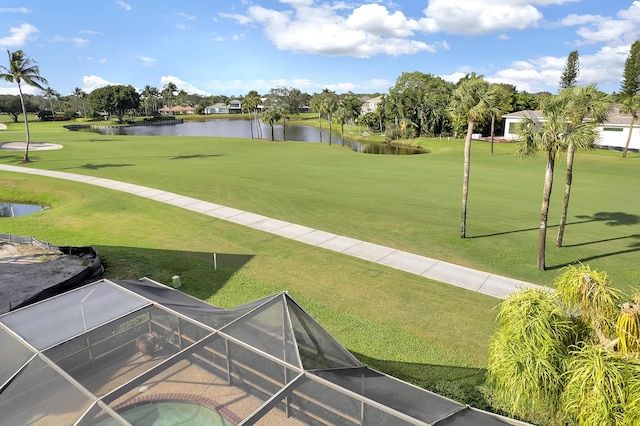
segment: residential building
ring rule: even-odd
[[[606,149],[623,150],[627,141],[630,129],[631,118],[631,114],[624,114],[620,112],[620,104],[614,104],[606,122],[596,128],[598,129],[600,136],[598,144],[601,148]],[[517,140],[517,124],[521,122],[524,117],[529,117],[535,120],[543,120],[542,111],[525,110],[506,114],[501,117],[505,119],[505,127],[504,139]],[[640,120],[636,120],[633,127],[629,146],[629,150],[640,151]]]

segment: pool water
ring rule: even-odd
[[[221,414],[216,411],[194,403],[184,402],[162,402],[151,402],[122,409],[117,412],[130,423],[135,426],[173,426],[177,425],[184,426],[233,426],[233,424],[225,419]],[[108,419],[97,423],[96,426],[103,426],[120,425],[114,419]]]

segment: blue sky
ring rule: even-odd
[[[6,52],[21,49],[38,64],[50,87],[65,96],[78,87],[88,92],[107,84],[130,84],[141,90],[146,85],[162,88],[170,80],[186,92],[207,95],[243,95],[253,89],[262,94],[277,86],[289,86],[311,94],[326,88],[341,93],[386,93],[402,72],[418,71],[437,75],[454,82],[471,71],[484,75],[489,81],[515,84],[518,90],[555,92],[568,52],[578,49],[580,56],[580,84],[594,83],[607,92],[619,90],[624,63],[631,44],[640,37],[640,1],[602,0],[372,0],[357,1],[287,0],[176,1],[156,0],[66,0],[62,2],[39,0],[18,0],[10,6],[0,4],[0,65],[8,66]],[[16,85],[1,81],[0,93],[18,94]],[[39,90],[28,89],[28,93],[41,94]]]

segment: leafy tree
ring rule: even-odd
[[[565,151],[571,142],[576,149],[585,149],[594,144],[598,137],[598,133],[593,122],[585,121],[575,123],[568,119],[568,112],[571,106],[571,98],[567,96],[551,96],[546,99],[542,108],[543,119],[539,120],[533,117],[525,117],[518,129],[520,141],[516,146],[518,155],[523,158],[533,154],[537,151],[543,151],[547,157],[538,241],[537,269],[541,271],[545,270],[546,238],[549,211],[553,182],[555,163],[558,152]]]
[[[155,100],[157,89],[147,84],[142,91],[141,96],[144,106],[145,116],[149,116],[150,106],[153,104],[155,107]]]
[[[8,114],[11,118],[14,123],[17,123],[19,114],[23,112],[22,108],[22,104],[19,96],[15,95],[0,95],[0,112]],[[29,101],[25,98],[25,105],[28,111],[31,111]]]
[[[47,84],[47,80],[41,76],[39,68],[35,62],[24,54],[23,50],[18,50],[14,52],[7,50],[9,65],[8,67],[0,65],[0,78],[10,83],[15,83],[18,85],[19,95],[23,113],[26,132],[26,141],[23,162],[30,162],[28,153],[30,141],[30,135],[28,123],[27,110],[21,84],[23,82],[27,85],[43,90],[43,84]]]
[[[560,84],[559,82],[560,89],[565,89],[576,86],[575,85],[580,72],[579,67],[579,52],[576,50],[570,52],[567,58],[567,61],[563,70],[561,77]]]
[[[274,130],[274,124],[282,118],[281,111],[276,107],[266,109],[262,114],[262,119],[270,125],[271,129],[271,141],[275,141]]]
[[[322,92],[318,94],[314,94],[310,101],[311,110],[318,113],[319,127],[319,139],[322,143],[322,121],[323,117],[328,117],[328,112],[327,107],[334,103],[338,102],[337,94],[336,93],[325,88]],[[331,144],[331,131],[329,137],[329,144]],[[334,101],[327,101],[328,98],[332,98]]]
[[[130,85],[111,85],[96,89],[89,94],[88,101],[93,110],[103,112],[109,115],[117,115],[119,123],[122,123],[124,114],[129,110],[137,109],[140,105],[140,94]]]
[[[414,123],[417,135],[441,133],[448,124],[447,111],[448,102],[454,86],[439,77],[419,72],[403,72],[389,92],[389,101],[386,105],[389,117],[397,117],[396,126],[403,119],[407,122]]]
[[[492,101],[492,93],[489,89],[489,85],[482,76],[478,76],[474,73],[460,80],[455,90],[451,102],[451,112],[455,117],[466,120],[467,124],[467,130],[465,139],[464,156],[462,202],[460,236],[460,238],[466,238],[466,232],[467,203],[469,186],[472,133],[477,122],[482,121],[488,117],[490,113],[489,105]]]
[[[628,56],[626,60],[623,75],[623,81],[621,87],[620,94],[622,101],[622,105],[621,112],[631,114],[631,119],[626,143],[621,157],[626,158],[635,122],[640,111],[640,100],[636,99],[640,96],[640,40],[636,40],[632,45]]]
[[[602,124],[606,119],[612,107],[611,97],[598,89],[596,85],[593,84],[585,86],[576,86],[565,89],[559,94],[569,98],[567,118],[575,126],[588,119],[591,123]],[[564,232],[566,225],[572,183],[573,181],[573,167],[575,156],[576,146],[573,140],[570,140],[567,149],[567,154],[566,158],[567,164],[565,191],[561,216],[556,241],[556,246],[561,247],[563,240]],[[596,139],[592,142],[580,147],[580,149],[595,149]]]
[[[640,418],[640,363],[638,359],[640,335],[638,324],[640,318],[639,293],[629,297],[613,287],[606,273],[593,270],[587,265],[573,265],[568,267],[555,279],[556,293],[540,288],[521,289],[505,300],[500,307],[499,325],[489,344],[489,382],[494,389],[494,396],[500,406],[511,414],[559,425],[571,424],[586,425],[634,425]]]
[[[490,142],[491,140],[491,155],[494,155],[494,147],[495,125],[496,119],[501,119],[502,115],[510,110],[515,92],[515,86],[507,84],[500,84],[497,83],[491,84],[490,89],[491,93],[487,98],[487,105],[491,119]]]
[[[344,104],[340,103],[334,115],[334,117],[338,123],[341,127],[341,138],[342,144],[344,147],[344,125],[352,119],[352,112]]]

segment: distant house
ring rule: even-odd
[[[603,125],[596,127],[600,134],[600,138],[598,145],[602,148],[609,149],[622,150],[625,146],[629,132],[629,125],[631,121],[631,115],[619,113],[620,104],[615,104],[606,121]],[[504,139],[517,140],[517,125],[522,121],[523,117],[529,117],[535,120],[543,120],[542,111],[525,110],[506,114],[501,117],[505,119],[505,128]],[[632,130],[631,140],[629,145],[629,149],[635,151],[640,151],[640,123],[636,122]]]
[[[370,112],[375,112],[379,105],[382,101],[383,96],[381,95],[376,97],[363,99],[363,103],[361,107],[361,113],[364,114]]]
[[[229,112],[229,107],[227,104],[221,103],[216,103],[216,104],[204,108],[204,114],[228,114]]]
[[[228,108],[228,112],[232,114],[235,113],[242,113],[242,101],[236,99],[229,101]]]
[[[165,106],[161,108],[157,111],[162,115],[172,115],[191,114],[195,114],[195,108],[190,106],[174,106],[171,108]]]

